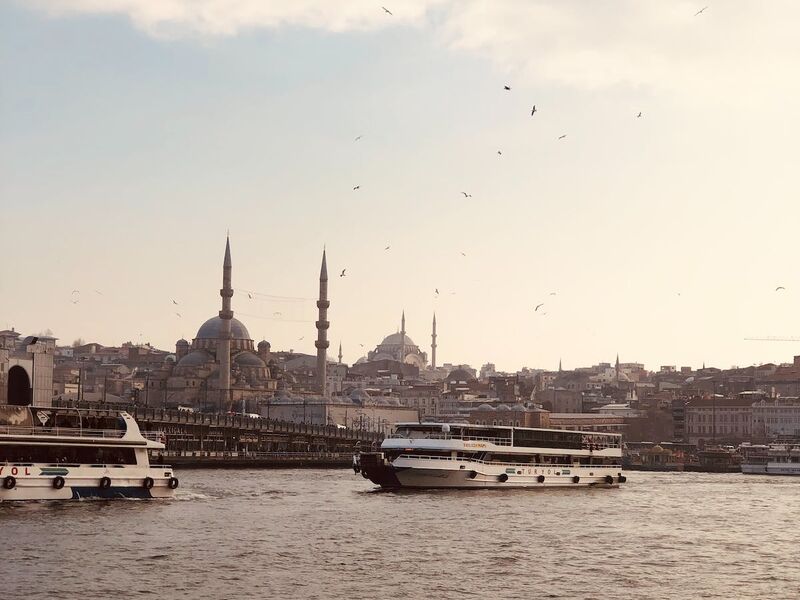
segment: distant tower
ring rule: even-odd
[[[341,364],[342,362],[343,355],[342,352],[342,346],[341,341],[339,345],[338,359],[338,363]]]
[[[400,363],[404,362],[406,352],[405,341],[406,334],[405,323],[405,317],[403,309],[401,320],[401,328],[400,335],[401,339],[400,356]]]
[[[327,331],[329,327],[329,323],[327,320],[327,310],[330,305],[327,292],[328,280],[326,258],[326,253],[324,249],[322,260],[319,282],[319,298],[317,302],[318,312],[318,319],[316,322],[316,327],[318,331],[318,337],[315,343],[317,350],[317,382],[320,392],[323,397],[327,396],[326,382],[326,373],[327,359],[326,352],[329,345],[327,338]]]
[[[615,371],[616,385],[619,386],[620,380],[620,366],[619,357],[618,353],[617,353],[615,365]]]
[[[233,312],[231,308],[231,299],[234,293],[231,283],[232,264],[228,236],[226,244],[223,267],[223,286],[219,293],[222,298],[222,309],[219,313],[221,325],[217,347],[217,357],[219,365],[219,378],[220,410],[229,410],[229,406],[232,401],[231,396],[231,321],[233,317]]]
[[[436,369],[436,351],[437,345],[436,341],[437,337],[436,326],[436,316],[434,311],[433,317],[432,328],[432,340],[431,351],[432,363],[431,365],[432,369]]]
[[[562,371],[562,363],[561,358],[559,359],[558,372],[561,373]]]

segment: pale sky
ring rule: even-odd
[[[499,369],[574,367],[619,358],[656,368],[662,364],[727,366],[791,360],[800,343],[752,342],[744,337],[800,335],[800,277],[796,272],[800,185],[796,163],[800,98],[800,5],[794,2],[714,1],[693,2],[418,0],[382,4],[356,0],[33,0],[0,2],[0,234],[5,250],[0,266],[0,325],[31,334],[49,328],[66,344],[79,337],[109,345],[141,340],[168,349],[218,311],[225,232],[231,231],[235,312],[257,341],[265,337],[274,347],[313,353],[315,298],[322,247],[327,245],[330,274],[331,355],[343,342],[345,361],[352,362],[398,328],[401,309],[406,311],[408,335],[429,352],[431,313],[437,311],[439,363],[496,363]]]

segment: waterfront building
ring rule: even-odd
[[[751,436],[752,408],[753,399],[748,395],[734,397],[719,397],[695,398],[688,401],[684,407],[684,419],[685,441],[691,444],[738,443],[749,440]]]
[[[48,336],[22,336],[13,329],[0,331],[0,404],[5,404],[22,406],[33,405],[41,407],[50,407],[52,400],[54,356],[56,344],[56,338]]]
[[[752,436],[757,439],[772,440],[779,438],[800,438],[800,397],[780,397],[778,398],[765,398],[758,400],[752,404]]]

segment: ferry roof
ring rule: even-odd
[[[482,425],[467,423],[438,423],[432,422],[428,423],[410,422],[395,423],[395,427],[409,427],[413,426],[434,428],[440,430],[443,425],[451,427],[464,427],[478,429],[526,430],[529,431],[544,431],[560,433],[584,434],[591,435],[599,435],[613,437],[622,437],[622,434],[617,433],[585,431],[550,428],[540,428],[493,425]]]

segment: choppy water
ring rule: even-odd
[[[629,473],[628,483],[619,490],[440,491],[405,493],[372,492],[370,483],[349,471],[213,471],[183,471],[177,499],[169,501],[100,501],[0,505],[0,584],[5,598],[98,598],[121,597],[206,598],[458,598],[781,599],[800,598],[800,478],[680,473]]]

